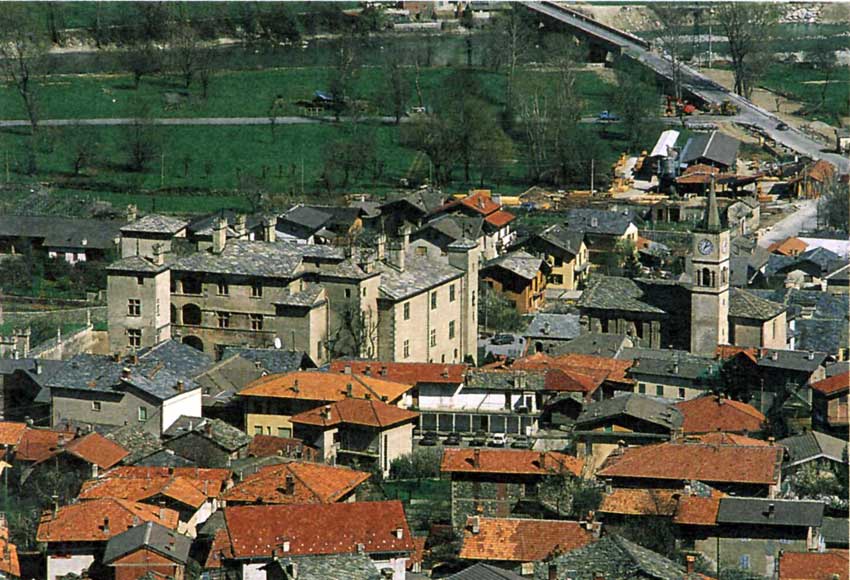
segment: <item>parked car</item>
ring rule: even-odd
[[[517,449],[529,449],[532,447],[532,443],[529,437],[522,435],[515,437],[511,443],[510,447]]]
[[[451,432],[444,440],[444,446],[461,446],[461,438],[460,434],[456,432]]]
[[[438,438],[436,432],[428,431],[423,436],[419,443],[420,446],[436,446],[438,442]]]
[[[477,431],[473,436],[469,444],[469,445],[473,447],[477,447],[486,446],[487,442],[487,436],[486,432],[482,431]]]
[[[495,447],[505,447],[507,443],[507,437],[505,433],[495,433],[491,435],[490,446]]]
[[[607,110],[603,110],[597,117],[599,121],[610,122],[619,121],[620,119],[616,114],[611,112]]]
[[[790,128],[789,127],[785,122],[780,122],[775,126],[776,130],[781,131],[786,131]]]
[[[514,343],[515,339],[514,335],[508,334],[499,334],[494,336],[491,340],[491,344],[496,345],[509,345]]]

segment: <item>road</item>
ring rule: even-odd
[[[798,235],[800,231],[815,230],[817,215],[817,200],[806,200],[800,203],[800,209],[774,224],[770,231],[764,232],[759,241],[759,245],[765,247],[775,242]]]
[[[169,126],[205,126],[234,126],[269,125],[273,123],[270,117],[199,117],[195,118],[154,118],[146,121],[154,124]],[[86,119],[46,119],[38,121],[39,126],[53,127],[58,126],[115,126],[130,125],[135,123],[139,120],[132,118],[88,118]],[[292,116],[274,117],[274,124],[279,125],[334,123],[334,119],[330,117],[315,118]],[[30,123],[26,120],[0,120],[0,128],[23,127],[29,127]],[[395,117],[370,117],[363,120],[388,124],[395,123]],[[343,116],[340,120],[344,122],[351,120]]]

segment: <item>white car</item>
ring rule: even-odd
[[[497,447],[505,447],[507,443],[507,437],[505,433],[494,433],[491,437],[490,442],[490,446]]]

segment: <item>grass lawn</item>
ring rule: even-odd
[[[420,480],[405,480],[383,481],[382,487],[388,499],[397,499],[405,501],[416,499],[441,501],[450,499],[451,495],[451,482],[448,480],[434,479],[424,479]]]
[[[835,124],[841,116],[850,116],[850,67],[837,67],[828,85],[822,107],[821,100],[824,85],[816,81],[823,81],[825,77],[823,72],[804,65],[775,63],[770,66],[761,82],[768,89],[787,95],[791,98],[802,102],[805,106],[802,113],[807,118]]]

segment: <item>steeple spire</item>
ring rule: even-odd
[[[721,224],[715,190],[715,174],[711,175],[706,215],[705,214],[704,230],[708,232],[719,232],[721,229]]]

